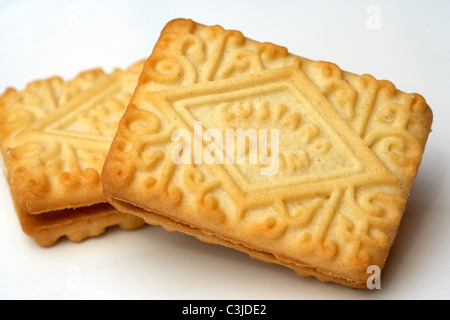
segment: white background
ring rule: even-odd
[[[269,41],[289,48],[290,52],[309,58],[336,62],[342,69],[358,73],[369,73],[380,79],[389,79],[402,91],[421,93],[435,112],[433,127],[419,173],[412,189],[398,235],[381,278],[381,290],[352,290],[336,284],[323,284],[313,278],[298,277],[289,269],[251,259],[245,254],[223,247],[203,243],[192,237],[149,226],[131,232],[114,228],[102,236],[79,243],[64,240],[50,248],[42,248],[22,232],[13,208],[5,179],[0,180],[0,298],[5,299],[450,299],[450,182],[449,171],[450,149],[450,98],[449,63],[450,1],[289,1],[285,0],[231,1],[110,1],[0,1],[0,92],[10,86],[23,89],[28,81],[56,75],[69,79],[82,70],[98,67],[110,72],[115,66],[123,68],[140,59],[149,56],[162,28],[168,20],[179,17],[191,18],[203,24],[219,24],[228,29],[238,29],[248,37],[261,41]]]

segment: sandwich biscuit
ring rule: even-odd
[[[322,281],[332,281],[354,288],[366,288],[372,265],[382,270],[398,229],[410,188],[417,174],[432,123],[432,111],[420,94],[401,92],[389,81],[379,80],[368,74],[360,75],[341,70],[335,63],[307,59],[288,52],[286,48],[270,43],[251,40],[238,31],[225,29],[220,26],[206,26],[187,19],[175,19],[166,25],[144,67],[134,94],[121,120],[102,172],[102,183],[109,202],[120,210],[141,217],[148,223],[192,235],[203,241],[227,246],[247,253],[253,258],[289,267],[302,276],[314,276]]]
[[[100,69],[85,71],[69,81],[56,77],[30,82],[22,92],[9,87],[0,98],[0,110],[2,114],[0,121],[0,141],[5,174],[7,178],[13,200],[23,231],[32,237],[42,246],[52,246],[60,237],[66,236],[75,242],[104,232],[107,227],[118,225],[126,229],[135,228],[144,224],[142,219],[119,212],[108,204],[104,195],[100,177],[101,170],[119,121],[138,81],[138,77],[143,65],[143,60],[124,70],[115,69],[111,74],[107,74]]]

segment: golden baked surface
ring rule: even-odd
[[[262,260],[278,263],[292,268],[302,275],[313,275],[322,280],[330,280],[354,287],[366,287],[367,266],[376,265],[382,269],[398,228],[410,188],[417,173],[432,122],[432,113],[422,95],[400,92],[391,82],[377,79],[370,75],[358,75],[343,71],[333,63],[306,59],[289,53],[286,48],[245,38],[240,31],[226,30],[219,26],[205,26],[186,19],[176,19],[167,24],[145,65],[135,92],[121,120],[102,173],[104,189],[112,205],[144,218],[148,222],[194,235],[204,240],[234,247]],[[218,143],[217,129],[225,138],[227,130],[255,130],[259,142],[262,138],[259,129],[278,130],[278,166],[276,172],[261,174],[268,165],[259,158],[253,164],[248,160],[252,153],[248,145],[243,149],[247,162],[220,163],[204,159],[179,162],[174,161],[174,150],[179,151],[180,140],[173,140],[173,133],[180,129],[186,130],[192,135],[191,146],[195,144],[193,134],[200,128],[203,135],[209,129],[216,130],[214,139],[202,137],[203,149],[211,152],[213,141]],[[275,150],[269,138],[269,154]]]
[[[121,222],[139,224],[140,220],[118,212],[106,202],[100,179],[101,170],[119,121],[138,81],[138,77],[143,65],[143,60],[124,71],[117,69],[111,74],[106,74],[100,69],[85,71],[69,81],[63,81],[59,76],[30,83],[21,92],[9,87],[0,98],[0,142],[5,172],[23,229],[40,243],[47,245],[53,244],[62,235],[80,239],[82,233],[86,237],[107,227]],[[85,212],[94,210],[87,207],[102,204],[96,207],[99,214],[116,216],[116,219],[103,220],[97,219],[97,226],[86,224],[82,227],[80,222]],[[28,215],[44,214],[52,216],[52,219],[34,218]],[[79,226],[69,230],[69,221]],[[43,225],[42,221],[52,220],[52,225]],[[44,229],[53,231],[44,238]],[[64,216],[64,221],[56,219]],[[52,227],[59,228],[58,232]]]
[[[105,201],[100,180],[100,173],[118,123],[131,97],[143,64],[138,63],[126,71],[115,70],[110,76],[99,69],[82,72],[74,79],[65,82],[58,77],[32,82],[21,92],[9,88],[0,98],[0,135],[3,157],[14,197],[19,205],[28,212],[35,213],[90,205]]]

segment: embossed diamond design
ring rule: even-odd
[[[366,267],[373,265],[383,266],[398,229],[409,190],[417,172],[432,122],[432,113],[422,96],[401,92],[389,81],[379,80],[368,74],[360,75],[347,72],[330,62],[310,60],[290,53],[286,48],[246,38],[241,32],[216,26],[205,26],[191,20],[177,19],[167,24],[144,67],[137,87],[122,119],[103,170],[102,183],[110,201],[125,211],[143,217],[147,222],[192,235],[204,241],[232,247],[263,261],[277,263],[293,269],[301,276],[313,275],[322,281],[333,281],[353,287],[364,287],[368,276]],[[261,175],[262,164],[225,164],[196,161],[199,121],[204,132],[214,132],[214,144],[203,135],[204,151],[214,149],[215,156],[223,154],[223,150],[215,148],[228,129],[257,130],[279,130],[279,170],[273,175]],[[193,156],[184,147],[193,142],[194,162],[188,160]],[[183,144],[173,138],[173,132],[182,134]],[[183,162],[174,161],[174,151],[176,156],[183,155]],[[277,150],[270,140],[270,151]],[[254,148],[241,152],[250,155]]]
[[[23,120],[14,122],[17,111],[12,107],[6,111],[11,113],[6,118],[17,132],[6,139],[3,146],[7,152],[7,166],[14,184],[14,192],[20,196],[17,201],[28,212],[39,213],[43,211],[66,209],[66,206],[74,207],[90,205],[104,200],[102,188],[99,177],[101,170],[119,121],[131,96],[137,80],[137,73],[132,69],[125,71],[117,70],[109,76],[97,70],[81,74],[73,80],[65,82],[57,78],[34,82],[23,93]],[[75,185],[82,196],[74,197],[69,201],[63,197]],[[35,190],[30,190],[30,185],[36,185]],[[54,200],[51,209],[48,205]]]
[[[111,77],[91,88],[92,96],[86,95],[87,100],[79,99],[75,103],[71,102],[65,105],[34,125],[33,129],[37,129],[51,135],[60,136],[77,139],[80,138],[104,142],[104,146],[108,148],[116,129],[111,127],[111,124],[117,123],[120,118],[132,93],[124,93],[121,84],[113,82],[114,78]]]
[[[267,71],[258,76],[243,77],[237,80],[234,91],[225,90],[224,84],[220,82],[197,85],[173,95],[166,95],[167,102],[179,114],[187,128],[193,132],[194,121],[201,121],[204,129],[216,128],[225,133],[226,129],[252,129],[279,128],[279,169],[276,174],[267,176],[261,174],[261,164],[227,164],[213,167],[212,174],[223,169],[240,189],[247,194],[260,191],[295,187],[297,194],[299,184],[305,191],[320,185],[331,193],[336,183],[359,184],[366,182],[372,183],[379,180],[396,179],[373,154],[318,90],[304,74],[293,67],[274,71]],[[294,137],[296,144],[288,143]],[[329,159],[330,154],[333,158],[333,163]],[[284,104],[278,102],[282,100]]]

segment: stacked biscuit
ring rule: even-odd
[[[118,211],[106,201],[100,179],[101,170],[119,121],[136,85],[143,62],[139,62],[125,71],[116,70],[111,74],[106,74],[99,69],[82,72],[72,80],[65,82],[59,77],[30,82],[25,89],[19,92],[14,89],[7,89],[0,99],[0,109],[3,116],[0,122],[0,140],[4,165],[13,200],[23,231],[35,239],[37,243],[43,246],[52,246],[60,237],[65,236],[74,241],[78,241],[103,233],[106,228],[117,225],[126,229],[132,229],[144,224],[143,220]]]
[[[390,82],[343,71],[333,63],[311,60],[289,53],[284,47],[250,40],[238,31],[226,30],[219,26],[205,26],[189,20],[179,19],[167,23],[148,60],[124,71],[118,70],[109,75],[97,70],[85,72],[67,83],[58,78],[31,83],[23,92],[8,89],[0,100],[0,108],[5,115],[0,123],[1,147],[12,196],[24,231],[43,245],[51,245],[64,235],[75,241],[99,234],[112,224],[131,229],[146,223],[190,234],[203,241],[228,246],[247,253],[253,258],[286,266],[301,275],[312,275],[322,281],[332,281],[356,288],[365,288],[371,265],[382,269],[397,232],[409,191],[417,174],[432,122],[432,112],[421,95],[401,92]]]

